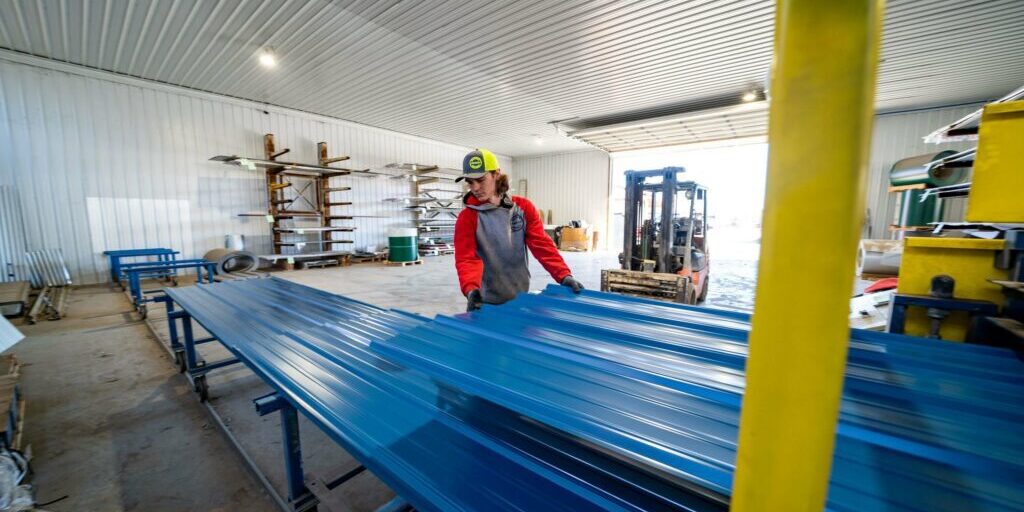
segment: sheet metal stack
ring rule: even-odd
[[[374,347],[391,360],[538,421],[662,479],[709,491],[712,496],[726,497],[731,490],[749,325],[745,315],[589,292],[576,297],[563,287],[552,286],[542,295],[523,295],[506,305],[452,318],[441,317]],[[1015,510],[1024,508],[1024,442],[1019,434],[1024,414],[1024,366],[1014,353],[1005,350],[853,330],[828,505],[830,510]],[[778,439],[786,444],[800,439]]]
[[[45,249],[26,252],[26,259],[29,265],[32,287],[39,290],[38,294],[27,316],[29,323],[36,323],[40,315],[45,314],[49,320],[56,320],[62,318],[65,312],[72,283],[71,275],[64,260],[61,249]]]
[[[578,296],[558,286],[471,314],[430,319],[389,311],[273,278],[192,287],[168,291],[203,324],[216,323],[225,334],[222,341],[338,442],[419,510],[725,510],[732,484],[749,324],[748,315],[586,291]],[[975,511],[1024,509],[1024,442],[1019,434],[1024,414],[1024,365],[1012,351],[853,330],[828,501],[828,510],[882,510]],[[801,439],[777,439],[781,443],[798,443]]]

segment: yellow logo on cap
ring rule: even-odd
[[[481,157],[477,156],[472,156],[469,161],[469,165],[471,169],[479,169],[483,165],[483,161]]]

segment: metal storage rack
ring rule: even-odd
[[[418,247],[420,256],[434,256],[454,253],[453,239],[455,222],[463,207],[461,199],[464,192],[461,185],[454,180],[462,173],[455,169],[440,168],[436,165],[412,164],[389,164],[385,168],[402,171],[391,179],[408,180],[411,184],[412,196],[408,198],[395,198],[390,200],[401,202],[414,214],[413,223],[419,232]]]
[[[352,214],[339,213],[335,209],[352,205],[351,201],[344,200],[333,194],[351,191],[350,186],[331,186],[330,179],[342,176],[373,176],[370,171],[330,167],[332,163],[347,160],[348,156],[329,157],[326,142],[317,143],[318,163],[314,165],[277,161],[278,157],[287,153],[291,150],[276,151],[274,134],[265,134],[264,139],[264,159],[249,159],[236,156],[214,156],[211,160],[247,167],[251,169],[262,168],[265,172],[267,199],[267,213],[244,213],[240,216],[264,216],[271,226],[272,253],[259,258],[282,264],[286,268],[291,268],[300,260],[307,266],[343,264],[352,252],[338,248],[354,242],[334,235],[353,232],[356,228],[343,222],[353,220]]]
[[[983,107],[948,125],[938,129],[923,138],[926,143],[938,143],[964,141],[977,141],[979,128],[983,110]],[[1024,100],[1024,86],[1023,86],[990,103],[1002,103],[1006,102]]]

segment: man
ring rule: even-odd
[[[496,156],[485,149],[477,149],[465,156],[463,163],[463,175],[455,181],[466,181],[469,191],[462,199],[466,207],[460,214],[455,225],[455,262],[462,292],[468,299],[467,311],[478,310],[483,303],[501,304],[515,297],[517,293],[528,291],[530,278],[527,257],[527,248],[556,281],[578,293],[584,288],[574,277],[552,241],[544,231],[542,220],[535,207],[527,198],[508,195],[509,185],[508,176],[501,173]]]

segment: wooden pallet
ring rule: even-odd
[[[454,255],[455,250],[451,249],[420,249],[419,252],[420,256],[433,256],[450,255]]]
[[[303,261],[299,263],[302,269],[321,268],[329,266],[348,266],[348,256],[340,256],[340,257],[316,260]]]
[[[379,252],[371,255],[369,254],[364,255],[358,254],[351,256],[350,261],[352,263],[377,262],[386,261],[388,254],[387,252]]]
[[[661,298],[687,304],[687,297],[691,292],[688,278],[673,274],[607,269],[602,271],[601,282],[601,291],[620,293],[636,296]]]
[[[384,262],[386,266],[400,266],[402,267],[414,265],[419,265],[423,263],[423,259],[418,259],[418,260],[406,262],[402,262],[388,261],[390,260]]]

